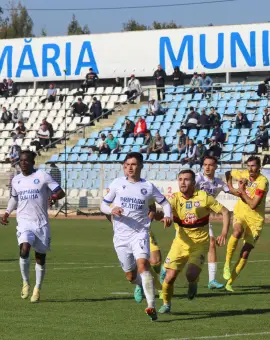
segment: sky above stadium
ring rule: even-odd
[[[34,32],[38,37],[43,27],[49,36],[65,35],[67,31],[67,27],[74,12],[81,25],[88,24],[91,32],[96,33],[119,32],[122,28],[122,24],[130,19],[134,19],[145,25],[150,25],[154,21],[174,21],[179,25],[186,27],[207,25],[211,23],[215,25],[242,24],[264,22],[268,22],[270,19],[269,15],[270,11],[270,0],[237,0],[234,2],[229,2],[199,5],[172,7],[164,7],[144,9],[131,9],[99,11],[36,11],[29,11],[34,23]],[[21,2],[29,9],[48,8],[52,9],[59,8],[74,8],[106,7],[158,5],[169,4],[199,2],[204,2],[204,0],[136,0],[136,2],[124,0],[101,0],[97,1],[81,0],[74,1],[68,0],[48,0],[44,1],[30,0],[22,0]]]

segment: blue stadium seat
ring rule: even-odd
[[[248,136],[250,131],[250,129],[246,128],[242,129],[240,129],[239,134],[241,136]]]
[[[218,113],[221,115],[223,115],[225,112],[225,107],[218,107],[217,112]]]
[[[231,121],[224,121],[221,126],[223,130],[226,129],[230,129],[231,127]]]
[[[154,122],[155,118],[154,116],[147,116],[145,120],[146,120],[147,126],[149,125],[147,124]]]
[[[250,134],[249,134],[251,138],[254,138],[255,137],[258,130],[256,129],[258,128],[253,128],[250,130]]]
[[[214,107],[215,109],[218,105],[218,101],[217,100],[213,100],[213,97],[212,100],[209,105],[209,107]]]
[[[240,101],[238,105],[238,106],[243,107],[241,106],[246,107],[247,105],[247,100],[242,99],[241,101],[240,99]]]
[[[68,154],[63,154],[65,153],[61,154],[60,155],[58,159],[59,162],[64,162],[68,160]]]
[[[238,109],[238,111],[243,112],[241,113],[246,113],[246,109],[247,110],[245,106],[239,106]]]
[[[99,133],[97,132],[92,132],[90,136],[90,138],[98,138],[99,137]]]
[[[203,97],[202,98],[202,93],[196,93],[193,98],[194,101],[201,101]]]
[[[151,129],[155,130],[159,130],[161,126],[161,123],[159,122],[154,122],[152,126],[151,125]]]
[[[138,145],[143,145],[144,143],[144,138],[142,137],[137,137],[135,141],[135,144]]]
[[[229,136],[229,137],[226,144],[235,144],[237,139],[237,137],[235,136]]]
[[[79,146],[84,146],[86,142],[86,139],[79,139],[76,145]]]
[[[120,162],[124,162],[125,159],[127,155],[126,153],[123,153],[119,155],[118,161]]]
[[[53,154],[48,162],[55,162],[59,161],[59,155],[58,154],[54,154],[54,156]]]
[[[158,115],[157,117],[156,115],[155,122],[155,123],[158,122],[163,122],[164,118],[164,116],[162,115]]]
[[[259,101],[259,105],[257,106],[262,107],[267,107],[268,105],[268,100],[266,99],[262,99]]]
[[[88,179],[89,171],[85,170],[81,171],[79,173],[79,178],[82,180],[87,180]]]
[[[166,173],[163,171],[159,171],[157,174],[157,175],[156,179],[159,180],[166,180]]]
[[[113,154],[109,155],[108,161],[111,162],[115,162],[117,160],[118,156],[118,154],[114,153],[116,154]]]
[[[69,171],[67,174],[68,178],[74,180],[78,178],[79,172],[77,171]]]
[[[231,161],[234,162],[238,162],[236,163],[242,162],[242,153],[234,153]]]
[[[170,154],[169,156],[169,160],[170,162],[174,162],[178,161],[179,157],[180,156],[176,153],[174,154]]]
[[[218,108],[225,108],[227,104],[227,101],[223,100],[220,100],[218,103]]]
[[[155,153],[151,153],[148,158],[147,160],[150,161],[156,161],[158,157],[159,156]]]
[[[168,146],[173,144],[173,137],[171,136],[167,137],[166,136],[165,141],[166,145]]]
[[[256,152],[256,148],[255,144],[249,144],[251,145],[246,145],[245,148],[244,152],[247,153],[254,153]]]
[[[214,101],[219,101],[221,98],[221,94],[219,93],[213,93],[211,98],[213,102]]]
[[[168,154],[166,153],[161,153],[158,158],[158,162],[166,162],[168,158]]]
[[[247,119],[251,122],[254,120],[255,116],[255,114],[251,113],[249,114],[247,114]]]
[[[184,86],[177,86],[175,89],[175,93],[183,93],[185,90]]]
[[[187,108],[188,106],[188,102],[187,101],[183,101],[181,102],[179,107],[182,108]]]
[[[197,133],[197,129],[190,129],[188,135],[188,137],[192,139],[196,136],[197,136],[198,132]]]
[[[87,162],[88,158],[88,154],[86,153],[82,154],[81,154],[78,160],[80,161],[78,162]]]
[[[194,107],[194,110],[196,107],[197,109],[198,103],[197,101],[191,101],[189,107]]]
[[[170,102],[174,99],[173,98],[172,94],[165,94],[165,100],[164,98],[163,102]]]
[[[77,162],[78,160],[78,154],[71,154],[68,159],[69,162]]]
[[[73,181],[74,180],[70,179],[67,181],[67,188],[69,189],[74,188]]]
[[[125,142],[124,144],[127,145],[132,145],[134,142],[134,138],[132,137],[128,137]]]
[[[133,145],[131,148],[131,152],[140,152],[140,146],[138,145]]]
[[[85,146],[86,145],[86,146],[90,146],[88,147],[96,145],[95,144],[95,139],[93,138],[89,138],[85,144],[85,145],[81,145],[81,146]]]
[[[137,112],[137,109],[133,108],[134,109],[130,109],[128,116],[129,117],[135,117]]]
[[[222,100],[230,101],[228,100],[230,100],[232,95],[230,94],[232,93],[225,93],[222,98]]]
[[[100,154],[98,157],[98,161],[100,162],[104,162],[107,161],[108,155],[106,154]]]
[[[234,93],[233,95],[233,99],[238,100],[240,100],[241,96],[241,93],[237,92],[239,93]]]
[[[236,108],[234,107],[228,107],[225,112],[226,115],[235,115],[236,114],[235,110],[236,112]]]
[[[68,147],[64,148],[63,154],[64,153],[72,153],[72,147]],[[80,148],[80,147],[79,146],[79,148]]]
[[[237,143],[238,144],[246,144],[247,142],[247,136],[242,136],[238,138]]]
[[[172,101],[174,102],[170,102],[169,107],[168,105],[169,109],[176,109],[178,106],[178,102],[176,101]]]
[[[241,130],[235,128],[231,130],[230,135],[231,136],[238,136],[240,131]]]
[[[230,162],[232,158],[232,154],[230,153],[222,153],[221,158],[220,156],[220,161],[223,162]]]
[[[124,153],[125,154],[130,152],[130,145],[127,145],[123,147],[122,146],[121,153]]]
[[[176,122],[182,122],[184,118],[184,115],[183,115],[179,113],[177,113],[173,121]]]
[[[182,107],[183,108],[179,108],[176,114],[179,114],[184,116],[186,113],[186,108]]]
[[[208,104],[209,103],[205,100],[202,100],[199,105],[200,108],[207,108]]]
[[[175,92],[175,87],[167,87],[165,90],[165,94],[171,94]]]
[[[94,162],[97,161],[98,155],[96,154],[91,154],[88,158],[89,163],[90,162]]]
[[[186,94],[184,98],[185,101],[191,101],[192,100],[192,96],[194,95],[190,94]]]
[[[178,94],[174,97],[174,101],[180,102],[183,98],[183,95],[182,94]]]
[[[241,94],[241,98],[247,100],[249,100],[251,96],[251,93],[249,92],[245,92]]]
[[[202,129],[199,131],[198,138],[199,139],[201,139],[207,137],[208,133],[208,130],[206,129]]]
[[[234,151],[236,153],[243,153],[244,151],[244,147],[246,146],[242,145],[236,145]]]
[[[76,146],[71,149],[70,147],[71,150],[68,152],[75,153],[80,153],[81,151],[81,147],[80,146]]]

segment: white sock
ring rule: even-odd
[[[21,274],[24,283],[25,281],[28,285],[29,283],[29,278],[30,262],[30,255],[29,257],[25,259],[20,257],[19,261]]]
[[[43,265],[43,266],[36,263],[35,269],[36,271],[36,288],[41,289],[42,283],[44,279],[45,273],[45,265]]]
[[[139,285],[141,286],[142,284],[142,280],[141,275],[137,273],[137,275],[136,279],[131,282],[132,284]]]
[[[208,263],[208,268],[209,278],[209,282],[213,281],[214,279],[215,281],[217,269],[217,263]]]
[[[142,273],[141,274],[142,284],[144,291],[145,296],[147,301],[148,307],[149,308],[154,308],[155,306],[155,290],[153,280],[153,278],[150,272],[151,271],[146,271]]]

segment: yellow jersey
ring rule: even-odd
[[[248,180],[246,187],[246,193],[251,199],[256,196],[263,197],[260,203],[256,209],[252,209],[240,198],[237,202],[234,211],[235,214],[244,215],[248,215],[251,219],[260,220],[263,222],[265,215],[266,196],[269,189],[269,183],[266,177],[260,173],[258,177],[253,182],[249,175],[249,170],[232,170],[231,175],[235,180],[246,179]]]
[[[205,191],[199,190],[195,190],[195,191],[192,197],[188,199],[185,198],[181,192],[174,193],[172,198],[170,202],[172,209],[174,221],[174,225],[178,233],[179,237],[185,239],[190,238],[194,243],[200,242],[207,241],[209,237],[209,219],[211,210],[216,213],[220,213],[223,207],[213,196],[208,195]]]

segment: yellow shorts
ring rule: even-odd
[[[263,227],[263,223],[260,222],[262,221],[258,221],[243,215],[240,216],[239,214],[234,214],[233,223],[233,225],[238,224],[239,224],[243,227],[244,231],[242,238],[244,241],[244,243],[248,243],[254,247],[261,234]]]
[[[153,232],[151,231],[149,232],[150,240],[150,253],[156,251],[160,251],[160,249],[157,242],[156,238]]]
[[[170,250],[165,261],[164,267],[170,269],[176,270],[181,272],[187,263],[193,264],[202,269],[209,249],[209,241],[204,241],[200,243],[194,243],[191,239],[189,242],[183,241],[180,237],[176,237],[173,242]]]

